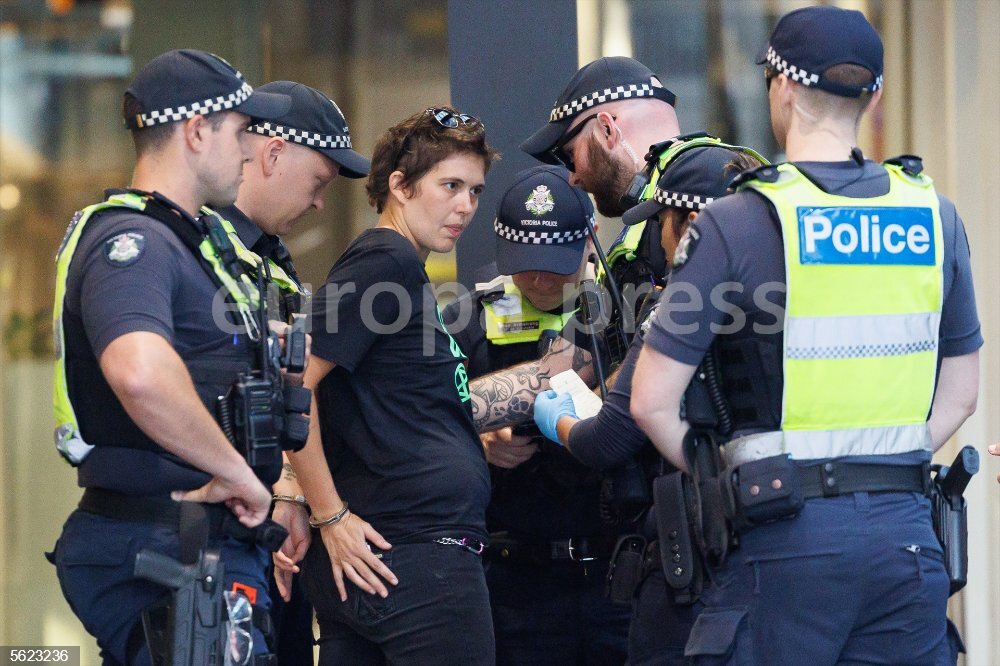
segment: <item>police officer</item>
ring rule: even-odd
[[[123,114],[136,146],[137,160],[131,188],[75,215],[58,255],[55,324],[58,346],[55,398],[56,444],[65,458],[78,467],[78,483],[86,489],[80,506],[66,521],[53,557],[64,596],[100,647],[105,664],[150,664],[139,614],[165,596],[165,587],[132,578],[137,552],[146,548],[177,559],[193,544],[179,541],[180,514],[193,515],[170,498],[222,504],[205,505],[214,525],[229,524],[226,531],[212,527],[208,544],[221,549],[226,589],[241,591],[258,607],[267,609],[266,551],[252,542],[226,536],[240,531],[224,516],[231,511],[245,527],[255,527],[268,516],[270,493],[264,484],[274,481],[281,466],[258,477],[212,417],[216,399],[250,363],[249,328],[260,339],[259,324],[251,323],[250,292],[235,286],[243,276],[223,259],[223,243],[206,239],[217,219],[198,214],[203,205],[228,205],[235,200],[249,153],[245,130],[252,119],[273,119],[287,112],[290,100],[282,95],[254,92],[233,67],[213,54],[182,49],[157,56],[140,71],[124,96]],[[231,299],[240,316],[234,321],[212,308],[217,292]],[[264,637],[255,629],[254,652],[268,652]]]
[[[290,315],[303,311],[306,292],[301,285],[290,256],[280,237],[289,233],[312,210],[322,210],[326,191],[337,175],[357,179],[367,175],[370,161],[353,150],[348,125],[338,106],[318,90],[297,82],[275,81],[259,87],[257,91],[287,95],[292,102],[288,112],[279,117],[250,124],[248,139],[253,157],[244,167],[244,179],[234,205],[218,208],[217,213],[231,224],[239,242],[254,254],[269,260],[269,274],[280,287],[275,312],[282,322],[290,323]],[[277,567],[271,590],[278,663],[307,664],[313,661],[312,608],[304,597],[297,579]],[[305,505],[294,500],[299,494],[294,486],[283,489],[279,480],[274,489],[274,519],[289,530],[290,537],[283,550],[294,561],[302,560],[310,539]],[[294,474],[288,465],[283,473],[294,484]]]
[[[662,85],[657,75],[640,62],[628,57],[603,57],[581,68],[563,90],[550,113],[549,122],[520,145],[523,150],[543,162],[564,165],[571,171],[571,183],[592,194],[600,212],[607,217],[619,217],[626,209],[649,197],[659,174],[658,158],[662,152],[662,142],[677,136],[680,130],[675,109],[676,96]],[[647,228],[644,220],[638,224],[625,227],[607,253],[613,279],[625,293],[625,306],[634,310],[651,285],[662,277],[663,258],[654,224]],[[627,343],[634,331],[628,326],[620,333],[623,322],[616,312],[604,337],[609,362],[615,366],[624,355]]]
[[[697,587],[667,585],[660,545],[678,541],[666,534],[659,541],[659,512],[665,511],[681,518],[663,522],[668,532],[685,523],[683,506],[653,504],[652,479],[675,470],[665,463],[629,415],[632,375],[646,332],[655,315],[661,291],[652,292],[639,317],[640,324],[615,383],[597,417],[577,419],[570,395],[551,391],[537,396],[533,418],[547,438],[565,447],[578,460],[631,488],[624,480],[632,478],[648,488],[642,496],[614,498],[621,511],[641,514],[639,533],[621,544],[612,571],[611,589],[617,591],[626,579],[631,589],[623,590],[622,599],[632,601],[632,613],[627,663],[634,665],[684,664],[684,646],[701,605],[697,598]],[[684,250],[677,247],[688,225],[708,203],[727,194],[728,183],[740,172],[761,165],[760,157],[749,149],[728,146],[716,140],[695,139],[672,146],[652,198],[622,215],[626,225],[648,221],[658,231],[668,273],[671,260],[683,260]],[[680,557],[669,566],[692,566]]]
[[[646,153],[652,144],[678,135],[679,128],[674,105],[675,97],[648,67],[629,57],[605,57],[587,64],[576,73],[559,96],[550,112],[549,121],[521,144],[521,149],[544,163],[565,166],[570,172],[570,183],[592,194],[599,212],[615,218],[636,201],[621,205],[632,181],[646,170]],[[473,408],[479,430],[492,430],[508,423],[518,410],[506,409],[507,395],[517,397],[525,419],[539,389],[548,389],[546,379],[568,368],[590,379],[592,341],[575,333],[582,330],[577,322],[571,322],[564,339],[555,341],[549,353],[538,363],[481,379],[470,386],[473,396]],[[607,256],[616,282],[630,295],[624,307],[634,311],[637,299],[649,291],[663,265],[657,238],[647,238],[644,223],[625,230]],[[624,324],[622,313],[614,311],[600,318],[602,331],[597,344],[608,353],[602,355],[602,365],[609,370],[622,359],[632,332]],[[645,285],[642,291],[625,287]]]
[[[660,307],[635,370],[631,410],[638,424],[674,465],[685,468],[684,447],[693,441],[680,414],[680,397],[710,345],[719,361],[725,397],[734,417],[733,439],[725,445],[723,486],[740,543],[717,570],[686,649],[696,661],[742,663],[955,663],[957,656],[946,615],[949,585],[926,494],[929,458],[976,408],[980,338],[965,231],[952,202],[936,194],[917,157],[904,156],[881,165],[865,160],[856,145],[858,121],[881,97],[883,62],[882,41],[861,13],[824,5],[797,10],[780,19],[759,62],[765,66],[773,131],[791,162],[750,172],[731,196],[706,208],[689,230],[686,262],[671,273],[670,284],[682,285],[687,311]]]
[[[511,433],[510,427],[482,435],[493,482],[491,501],[486,513],[491,545],[485,554],[499,664],[622,664],[625,659],[629,615],[604,599],[603,581],[614,536],[599,516],[600,478],[556,447],[538,446],[541,438]],[[564,168],[544,165],[519,172],[501,199],[495,223],[498,278],[478,285],[475,294],[463,296],[444,310],[444,321],[469,359],[469,379],[542,356],[576,310],[577,288],[593,248],[587,227],[594,208],[584,191],[570,185]]]

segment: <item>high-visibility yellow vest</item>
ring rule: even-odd
[[[538,310],[526,299],[512,282],[504,281],[504,295],[496,301],[483,301],[486,334],[487,340],[494,345],[504,345],[538,341],[545,330],[562,330],[575,311],[565,313],[558,315]]]
[[[739,189],[754,189],[773,203],[781,223],[786,269],[786,306],[784,318],[783,385],[781,432],[749,436],[733,443],[738,451],[729,451],[731,464],[783,453],[797,459],[902,453],[933,448],[926,422],[935,388],[939,328],[943,298],[943,244],[939,202],[930,177],[908,174],[898,165],[886,164],[891,188],[885,195],[862,199],[832,195],[821,190],[790,163],[776,166],[777,178],[745,181]]]

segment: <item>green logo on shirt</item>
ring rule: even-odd
[[[461,402],[468,402],[471,398],[468,383],[468,376],[464,361],[465,356],[457,342],[447,330],[444,324],[442,312],[439,307],[435,304],[436,311],[438,319],[444,332],[449,337],[449,349],[454,357],[460,359],[454,373],[455,387]]]

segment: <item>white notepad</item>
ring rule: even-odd
[[[568,393],[572,396],[577,416],[581,419],[589,418],[597,415],[602,407],[602,400],[590,390],[574,370],[567,370],[552,377],[550,381],[550,387],[558,393]]]

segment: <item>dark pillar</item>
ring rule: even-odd
[[[518,149],[519,144],[546,121],[553,102],[577,69],[576,0],[448,0],[448,43],[452,103],[456,108],[481,118],[486,125],[488,142],[503,153],[503,159],[491,168],[474,222],[459,241],[457,251],[458,280],[471,288],[475,269],[495,260],[492,225],[499,199],[515,173],[538,162]]]

